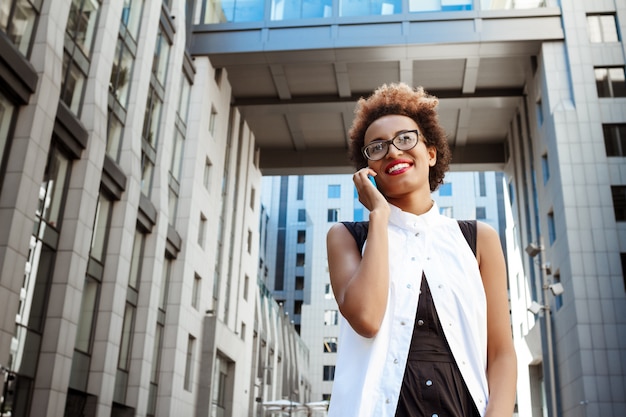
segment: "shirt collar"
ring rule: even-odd
[[[417,215],[404,211],[398,207],[390,204],[391,211],[390,214],[389,222],[401,228],[413,231],[423,230],[440,222],[441,221],[441,217],[437,203],[433,201],[433,205],[430,210],[420,215]]]

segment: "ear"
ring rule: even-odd
[[[437,150],[435,146],[429,146],[427,149],[427,150],[429,157],[429,166],[432,167],[436,164],[437,158]]]

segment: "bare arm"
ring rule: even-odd
[[[358,334],[365,337],[372,337],[376,335],[382,322],[386,308],[389,284],[388,237],[387,226],[389,215],[389,206],[384,198],[367,179],[368,169],[363,169],[353,176],[361,201],[371,211],[367,243],[362,257],[350,232],[341,224],[334,225],[329,231],[327,237],[327,249],[330,278],[337,303],[342,314]]]
[[[487,359],[487,377],[489,389],[489,400],[485,417],[493,417],[510,416],[513,412],[515,401],[517,370],[517,361],[511,332],[509,307],[506,277],[506,267],[498,233],[486,223],[477,222],[477,257],[485,291],[487,303],[487,330],[488,334]]]

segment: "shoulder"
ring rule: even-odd
[[[487,261],[495,255],[502,254],[502,248],[498,232],[490,225],[481,221],[477,221],[476,224],[477,258],[480,265],[481,261]]]

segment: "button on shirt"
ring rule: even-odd
[[[434,302],[448,343],[471,395],[481,415],[485,412],[488,395],[486,375],[486,300],[477,262],[456,221],[440,214],[436,203],[430,211],[418,217],[392,205],[388,229],[389,243],[390,285],[386,312],[378,334],[372,338],[365,338],[357,334],[345,319],[341,317],[337,364],[328,417],[394,417],[406,365],[413,327],[406,324],[415,322],[422,272],[428,277]]]

